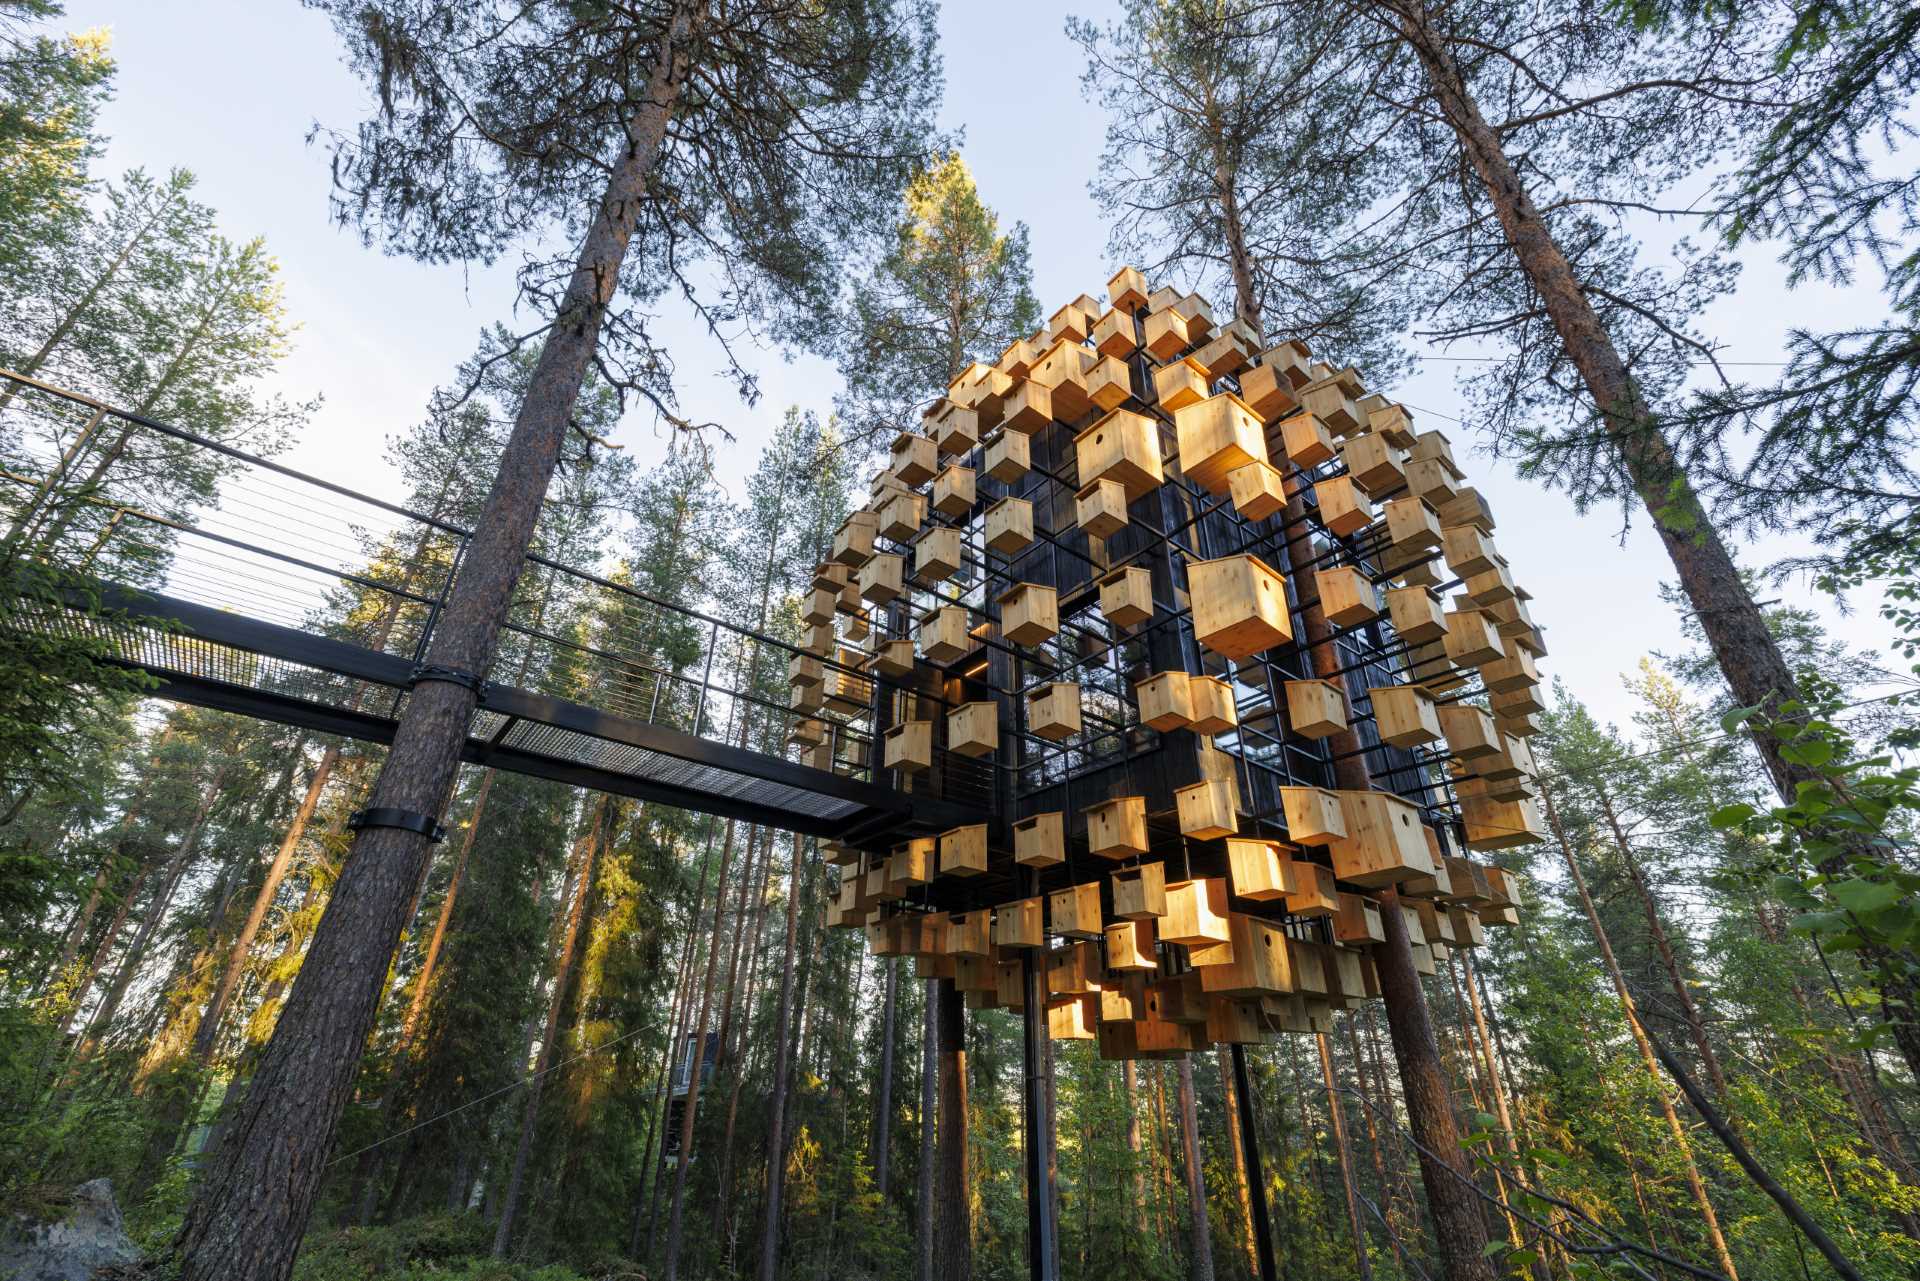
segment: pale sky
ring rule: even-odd
[[[304,141],[314,124],[350,129],[365,115],[368,95],[344,67],[327,19],[288,0],[68,0],[68,27],[109,26],[120,67],[117,96],[101,122],[112,143],[96,172],[189,167],[229,237],[263,236],[281,265],[297,345],[273,380],[291,399],[324,393],[325,405],[286,462],[324,477],[393,497],[399,486],[379,462],[384,436],[417,420],[430,390],[470,353],[480,328],[512,316],[512,261],[491,268],[429,267],[383,254],[329,221],[326,152]],[[1093,16],[1103,6],[973,0],[942,8],[947,126],[965,130],[964,154],[988,203],[1029,225],[1036,289],[1044,314],[1084,291],[1100,295],[1116,264],[1105,260],[1105,228],[1087,191],[1104,137],[1102,114],[1079,96],[1080,54],[1062,33],[1065,13]],[[1542,674],[1560,677],[1602,717],[1625,722],[1632,709],[1619,681],[1649,649],[1677,647],[1678,625],[1656,594],[1671,568],[1642,518],[1623,541],[1616,510],[1576,517],[1565,497],[1521,481],[1477,450],[1454,381],[1459,364],[1432,361],[1402,386],[1382,389],[1416,408],[1418,425],[1447,431],[1466,470],[1491,503],[1516,582],[1530,590],[1551,651]],[[659,330],[680,368],[682,405],[692,419],[727,422],[739,442],[720,459],[720,475],[736,491],[767,432],[789,404],[828,411],[838,381],[830,364],[745,345],[765,394],[757,407],[744,407],[723,380],[713,343],[686,317],[667,314]],[[1778,361],[1786,329],[1856,324],[1881,313],[1872,289],[1788,291],[1765,249],[1749,256],[1739,293],[1709,315],[1706,326],[1735,361]],[[619,438],[643,461],[660,456],[662,440],[638,409]],[[1836,628],[1862,645],[1878,645],[1884,633],[1866,600]],[[1773,559],[1789,548],[1772,543],[1742,553],[1751,564]],[[1798,582],[1785,589],[1790,600],[1806,595]]]

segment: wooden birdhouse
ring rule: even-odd
[[[941,834],[939,838],[939,870],[942,875],[973,876],[986,872],[988,863],[987,838],[987,827],[984,823],[955,828]]]
[[[1106,574],[1098,582],[1099,604],[1103,616],[1113,627],[1131,627],[1147,621],[1153,616],[1152,584],[1150,571],[1141,567],[1127,567]]]
[[[790,686],[790,707],[796,711],[810,713],[819,711],[824,707],[825,695],[823,684]]]
[[[1452,475],[1436,459],[1409,459],[1406,464],[1407,487],[1410,493],[1424,500],[1436,510],[1436,522],[1438,509],[1453,497],[1457,491],[1457,485]]]
[[[936,471],[938,451],[933,439],[913,433],[901,433],[892,443],[890,469],[892,476],[905,486],[919,486],[932,478]]]
[[[1050,389],[1052,413],[1063,420],[1075,419],[1088,412],[1094,404],[1087,393],[1086,373],[1093,360],[1093,354],[1076,342],[1061,340],[1055,342],[1032,368],[1029,375],[1030,380]]]
[[[1295,734],[1310,738],[1325,738],[1348,728],[1348,719],[1344,693],[1335,683],[1326,680],[1312,679],[1285,682],[1289,726]]]
[[[985,958],[992,955],[991,929],[991,913],[987,909],[971,912],[949,914],[944,935],[944,951],[946,955],[958,958]]]
[[[1476,605],[1484,608],[1504,603],[1515,598],[1516,590],[1507,565],[1496,557],[1495,563],[1483,572],[1467,576],[1465,580],[1465,589],[1468,596]]]
[[[1196,735],[1209,736],[1223,733],[1238,726],[1238,716],[1232,688],[1227,682],[1218,678],[1203,675],[1190,677],[1188,684],[1192,713],[1192,722],[1189,727]]]
[[[1107,539],[1127,526],[1128,521],[1126,492],[1119,482],[1111,479],[1099,479],[1082,488],[1076,495],[1076,524],[1092,538]]]
[[[798,718],[793,722],[789,737],[792,742],[805,746],[821,743],[826,728],[821,720],[809,718]]]
[[[1230,938],[1227,887],[1224,878],[1206,878],[1173,883],[1166,886],[1167,913],[1158,921],[1157,934],[1161,941],[1186,946],[1201,946],[1228,942]]]
[[[1280,573],[1250,554],[1205,561],[1189,561],[1187,571],[1195,638],[1200,644],[1230,659],[1243,659],[1293,639],[1285,583]]]
[[[961,530],[949,527],[933,527],[926,530],[914,544],[914,564],[916,578],[924,582],[941,582],[959,572],[964,563]]]
[[[1366,623],[1379,616],[1381,609],[1378,593],[1373,584],[1358,568],[1350,565],[1315,570],[1315,579],[1323,614],[1333,626],[1344,628]]]
[[[1393,884],[1412,876],[1434,874],[1435,869],[1417,806],[1386,792],[1342,790],[1338,794],[1348,835],[1329,843],[1336,878],[1371,889]]]
[[[1279,787],[1288,831],[1288,839],[1297,844],[1325,845],[1334,840],[1345,838],[1347,830],[1338,797],[1331,791],[1315,787]]]
[[[1059,630],[1057,591],[1053,588],[1031,583],[1019,583],[1000,595],[997,601],[1000,612],[1000,628],[1003,639],[1018,645],[1037,645],[1051,639]]]
[[[1304,939],[1288,938],[1286,942],[1295,988],[1298,994],[1309,999],[1328,996],[1330,991],[1323,954],[1328,950],[1322,945]]]
[[[1171,413],[1207,398],[1210,393],[1208,372],[1193,358],[1189,357],[1163,366],[1154,371],[1153,379],[1157,403],[1164,412]]]
[[[1393,746],[1411,748],[1439,739],[1443,734],[1435,700],[1429,692],[1415,684],[1369,688],[1368,694],[1375,720],[1376,731],[1381,741]]]
[[[1080,733],[1082,728],[1082,714],[1079,684],[1071,682],[1050,682],[1026,693],[1026,727],[1028,733],[1056,742],[1063,741]]]
[[[862,509],[850,513],[836,531],[832,546],[832,558],[839,563],[853,567],[861,566],[872,556],[878,528],[878,514]]]
[[[1202,840],[1208,840],[1230,835],[1239,829],[1232,788],[1224,780],[1205,780],[1174,791],[1182,834]]]
[[[1047,980],[1049,991],[1055,994],[1080,994],[1092,991],[1098,986],[1100,977],[1099,948],[1089,942],[1077,942],[1048,954],[1047,961]]]
[[[913,642],[905,638],[880,642],[867,666],[880,677],[896,680],[910,675],[913,670]]]
[[[1157,360],[1166,361],[1173,359],[1189,345],[1187,320],[1174,310],[1154,310],[1146,318],[1143,331],[1143,345]]]
[[[904,721],[889,728],[884,735],[883,767],[910,772],[929,770],[932,764],[932,721]]]
[[[1395,403],[1387,403],[1369,409],[1367,424],[1369,431],[1380,435],[1396,448],[1404,450],[1411,449],[1416,442],[1411,416],[1405,406]]]
[[[831,624],[835,615],[839,594],[837,590],[830,588],[816,588],[808,594],[801,616],[803,621],[811,625]]]
[[[1436,513],[1420,498],[1410,494],[1386,502],[1383,507],[1388,539],[1395,547],[1408,551],[1418,551],[1440,546],[1442,534]]]
[[[1200,365],[1210,379],[1233,375],[1245,366],[1251,354],[1246,341],[1237,331],[1220,332],[1190,357]]]
[[[1087,373],[1085,383],[1088,397],[1100,411],[1112,411],[1132,396],[1131,372],[1126,364],[1111,355],[1101,357]]]
[[[1265,1040],[1265,1019],[1258,999],[1217,996],[1209,1002],[1206,1029],[1206,1039],[1216,1044],[1258,1044]]]
[[[934,510],[951,518],[963,517],[968,514],[976,500],[976,475],[973,469],[955,463],[947,466],[935,477],[932,494]]]
[[[1156,948],[1156,922],[1153,918],[1121,920],[1107,926],[1104,933],[1108,968],[1115,971],[1132,972],[1149,972],[1158,968]]]
[[[997,701],[976,701],[962,704],[949,713],[947,719],[948,749],[958,755],[969,757],[981,757],[993,754],[998,746]]]
[[[1343,537],[1355,534],[1369,527],[1375,518],[1370,501],[1349,476],[1340,475],[1325,478],[1315,482],[1313,488],[1321,522],[1331,534]]]
[[[1384,942],[1384,932],[1378,904],[1365,896],[1356,893],[1340,892],[1338,896],[1337,910],[1333,919],[1334,938],[1342,944],[1351,947],[1371,946]]]
[[[1133,316],[1120,309],[1109,309],[1096,323],[1091,336],[1096,350],[1104,357],[1122,361],[1127,360],[1137,348],[1136,325]]]
[[[1149,983],[1149,1013],[1151,1018],[1170,1024],[1203,1024],[1205,1017],[1205,997],[1200,976],[1192,970]],[[1160,940],[1170,942],[1165,936],[1157,931]],[[1223,903],[1220,913],[1224,923],[1225,908]]]
[[[1094,1040],[1100,1025],[1098,1015],[1098,995],[1075,995],[1049,1003],[1047,1008],[1048,1034],[1051,1039]]]
[[[1090,336],[1095,324],[1095,312],[1082,300],[1076,300],[1057,310],[1049,320],[1047,335],[1050,341],[1058,342],[1062,340],[1076,344],[1084,342]]]
[[[1131,266],[1122,266],[1108,282],[1108,292],[1112,307],[1130,314],[1147,305],[1148,287],[1144,275]]]
[[[1405,480],[1401,454],[1381,437],[1372,433],[1365,433],[1346,440],[1340,447],[1341,456],[1350,477],[1371,495],[1379,495],[1403,486]]]
[[[995,910],[992,938],[996,948],[1031,948],[1044,947],[1046,939],[1042,921],[1042,898],[1031,897],[999,905]]]
[[[1388,589],[1385,594],[1390,620],[1397,634],[1410,644],[1422,644],[1443,639],[1447,633],[1446,618],[1439,599],[1425,586],[1408,586]]]
[[[1272,365],[1262,364],[1241,370],[1238,376],[1241,397],[1251,410],[1265,422],[1287,413],[1298,405],[1293,388],[1280,369]]]
[[[1496,564],[1497,553],[1491,539],[1471,525],[1457,525],[1444,530],[1442,534],[1443,555],[1449,568],[1457,575],[1464,579],[1486,571]]]
[[[1203,991],[1213,996],[1250,997],[1271,993],[1284,994],[1294,990],[1295,979],[1286,936],[1276,927],[1245,914],[1231,913],[1227,919],[1231,957],[1223,964],[1199,967]]]
[[[934,876],[938,842],[932,837],[923,837],[909,841],[895,850],[889,861],[889,879],[910,886],[929,884]]]
[[[1165,869],[1161,863],[1143,863],[1137,867],[1114,872],[1110,878],[1113,900],[1114,915],[1122,919],[1137,921],[1155,919],[1165,914]]]
[[[904,591],[904,558],[898,554],[882,553],[872,557],[859,569],[857,582],[861,597],[876,604],[885,605],[900,597]]]
[[[1022,866],[1040,868],[1052,866],[1065,860],[1065,816],[1061,811],[1034,814],[1017,820],[1012,825],[1015,844],[1015,862]]]
[[[1221,393],[1189,405],[1174,414],[1180,466],[1183,474],[1200,487],[1219,496],[1229,493],[1229,474],[1235,469],[1254,461],[1267,462],[1264,431],[1260,419],[1233,393]]]
[[[1146,1018],[1146,981],[1144,975],[1137,973],[1119,975],[1118,981],[1104,982],[1099,994],[1100,1012],[1103,1027],[1116,1022],[1130,1023]]]
[[[1228,477],[1228,490],[1235,508],[1247,520],[1264,520],[1284,509],[1286,502],[1284,482],[1280,472],[1264,461],[1255,460],[1232,470]]]
[[[1286,860],[1283,870],[1287,881],[1286,910],[1292,915],[1308,919],[1332,916],[1338,909],[1338,897],[1335,873],[1330,868],[1303,860]]]
[[[1155,674],[1135,685],[1135,697],[1142,723],[1161,732],[1184,728],[1192,723],[1194,711],[1191,693],[1191,676],[1182,670]]]
[[[1535,687],[1539,684],[1539,673],[1531,655],[1509,638],[1505,643],[1504,658],[1482,665],[1482,682],[1490,693],[1505,694]]]
[[[788,668],[788,681],[790,686],[813,686],[822,683],[824,676],[822,659],[817,656],[797,652],[789,657]]]
[[[985,514],[984,533],[986,546],[1004,556],[1012,556],[1034,543],[1034,527],[1031,503],[1027,500],[1009,497],[1000,500],[988,508]]]
[[[1096,856],[1119,860],[1146,854],[1149,848],[1146,820],[1146,798],[1138,794],[1118,797],[1087,807],[1085,813],[1088,834],[1089,852]]]
[[[1471,608],[1457,607],[1446,614],[1447,633],[1445,640],[1445,650],[1449,659],[1459,667],[1476,666],[1497,660],[1504,656],[1503,644],[1490,616],[1483,611]]]
[[[1483,497],[1472,487],[1462,487],[1452,498],[1438,508],[1443,529],[1469,525],[1483,533],[1492,533],[1495,524],[1490,508]]]
[[[1467,859],[1445,856],[1444,863],[1452,888],[1449,897],[1452,901],[1472,907],[1483,906],[1493,901],[1493,894],[1485,866]]]
[[[1359,430],[1363,421],[1357,406],[1344,387],[1335,381],[1324,380],[1301,389],[1298,394],[1299,402],[1307,412],[1317,417],[1336,435],[1347,435]]]
[[[918,629],[918,639],[922,656],[929,661],[943,666],[958,660],[973,648],[974,642],[969,633],[970,615],[964,606],[944,606],[932,611]]]
[[[933,421],[933,439],[940,453],[956,455],[966,453],[977,442],[980,430],[980,416],[978,410],[949,405]],[[906,481],[910,484],[921,483],[916,481]]]
[[[1031,446],[1029,437],[1017,431],[1003,429],[987,441],[983,462],[987,474],[1002,483],[1012,484],[1027,474],[1031,466]]]
[[[1175,303],[1172,309],[1185,318],[1190,342],[1202,342],[1213,331],[1215,324],[1211,305],[1203,296],[1192,292]]]
[[[1066,887],[1048,896],[1049,931],[1056,935],[1079,939],[1097,939],[1103,937],[1104,925],[1101,915],[1099,885],[1096,880]]]
[[[1030,436],[1042,430],[1053,422],[1054,407],[1051,390],[1048,385],[1028,379],[1016,383],[1002,402],[1001,430],[1006,433]]]
[[[1131,410],[1114,409],[1074,437],[1077,473],[1083,486],[1102,479],[1119,482],[1130,501],[1155,490],[1164,480],[1159,448],[1159,428],[1154,420]]]
[[[1226,840],[1232,896],[1257,901],[1266,901],[1283,898],[1289,889],[1278,847],[1270,841],[1242,838]]]
[[[918,532],[925,519],[926,499],[924,495],[913,493],[894,493],[879,511],[880,522],[879,531],[883,537],[898,542],[908,541]]]

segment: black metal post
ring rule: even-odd
[[[1044,1084],[1044,1037],[1048,1034],[1045,1020],[1046,992],[1032,949],[1022,949],[1023,1010],[1023,1143],[1027,1190],[1029,1275],[1032,1281],[1058,1281],[1053,1244],[1056,1228],[1052,1173],[1047,1160],[1047,1115]]]
[[[1240,1125],[1241,1143],[1248,1182],[1253,1234],[1260,1281],[1275,1281],[1276,1273],[1263,1167],[1256,1128],[1250,1081],[1243,1044],[1235,1043],[1230,1046],[1230,1053]]]

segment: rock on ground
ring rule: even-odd
[[[0,1281],[87,1281],[97,1268],[134,1263],[141,1255],[126,1234],[109,1179],[87,1181],[74,1190],[65,1214],[56,1220],[38,1223],[17,1215],[0,1226]]]

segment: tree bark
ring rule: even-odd
[[[971,1276],[971,1231],[968,1168],[968,1088],[965,1008],[963,995],[951,979],[935,979],[938,1044],[937,1072],[938,1124],[934,1198],[934,1275],[938,1281],[968,1281]]]
[[[938,1014],[938,980],[928,978],[923,984],[922,1064],[921,1069],[919,1167],[917,1172],[916,1235],[916,1281],[934,1281],[934,1176],[937,1133]]]
[[[365,828],[359,833],[261,1066],[219,1160],[190,1206],[175,1247],[183,1281],[283,1281],[290,1273],[379,1002],[389,963],[428,857],[428,837],[398,828]],[[676,4],[657,60],[582,246],[458,575],[425,659],[432,666],[484,676],[490,665],[572,411],[586,377],[663,140],[687,74],[686,41],[697,5]],[[417,685],[397,725],[395,739],[373,791],[372,806],[438,817],[448,799],[478,695],[463,684],[434,680]]]
[[[786,1145],[785,1126],[789,1070],[789,1041],[795,986],[799,904],[804,869],[803,844],[797,836],[789,836],[792,849],[790,879],[786,905],[785,942],[780,999],[777,1014],[768,1125],[766,1182],[758,1272],[758,1281],[776,1281]]]
[[[1146,1170],[1142,1153],[1142,1141],[1136,1094],[1137,1085],[1135,1061],[1131,1058],[1122,1060],[1123,1095],[1127,1116],[1125,1139],[1132,1166],[1131,1192],[1132,1212],[1131,1218],[1137,1237],[1144,1240],[1147,1234],[1146,1195]]]
[[[1228,1048],[1222,1045],[1215,1048],[1215,1056],[1221,1080],[1223,1106],[1226,1116],[1226,1140],[1234,1173],[1234,1191],[1240,1214],[1241,1244],[1253,1273],[1257,1275],[1258,1264],[1253,1233],[1252,1215],[1243,1143]]]
[[[1357,1273],[1361,1281],[1371,1281],[1372,1271],[1367,1235],[1359,1208],[1357,1187],[1343,1109],[1336,1088],[1333,1056],[1329,1038],[1324,1032],[1315,1036],[1336,1149],[1350,1228],[1355,1251]]]
[[[873,1133],[871,1144],[877,1194],[884,1204],[889,1189],[893,1069],[898,977],[898,957],[888,957],[886,964],[881,1032],[881,1041]]]
[[[1182,1054],[1178,1061],[1178,1089],[1179,1127],[1188,1201],[1189,1281],[1215,1281],[1204,1172],[1201,1163],[1191,1054]]]

